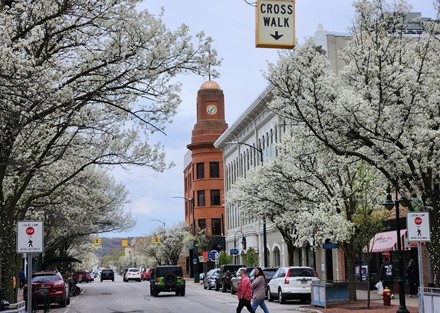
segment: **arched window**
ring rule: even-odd
[[[273,253],[274,262],[273,266],[276,267],[281,266],[281,256],[280,251],[278,247],[275,247]]]

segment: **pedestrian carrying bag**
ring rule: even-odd
[[[383,289],[383,285],[381,281],[379,281],[375,286],[378,291],[377,292],[379,296],[381,296],[384,288]]]

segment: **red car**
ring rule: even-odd
[[[141,273],[141,277],[142,277],[141,279],[145,281],[146,280],[150,280],[151,273],[151,269],[144,269]]]
[[[70,304],[69,289],[69,284],[63,280],[62,275],[58,272],[36,272],[32,274],[32,291],[35,296],[34,298],[37,304],[45,304],[45,296],[47,296],[49,303],[58,303],[61,307],[65,307]],[[23,289],[24,289],[23,294],[24,299],[27,299],[27,285],[25,285]]]
[[[79,283],[83,282],[87,282],[88,283],[94,281],[94,277],[92,273],[83,271],[78,271],[73,274],[73,279]]]

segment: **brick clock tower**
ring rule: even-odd
[[[191,143],[186,146],[190,150],[185,157],[184,182],[185,198],[185,221],[190,227],[190,232],[197,234],[204,229],[209,240],[207,246],[197,249],[208,251],[225,249],[224,230],[224,176],[222,151],[214,147],[214,143],[228,126],[225,120],[224,94],[219,85],[213,81],[206,81],[201,86],[197,95],[197,120],[192,131]],[[214,268],[215,263],[210,261],[205,263],[195,262],[199,257],[197,250],[191,249],[187,262],[191,277],[193,277],[205,269]]]

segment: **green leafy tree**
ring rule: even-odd
[[[256,255],[255,250],[253,247],[249,247],[246,252],[245,261],[245,265],[249,267],[253,267],[257,265],[259,260],[258,261],[258,256]]]
[[[233,256],[228,254],[227,253],[225,250],[221,250],[223,251],[220,251],[218,259],[219,264],[218,265],[220,266],[226,264],[231,264],[233,259]]]

